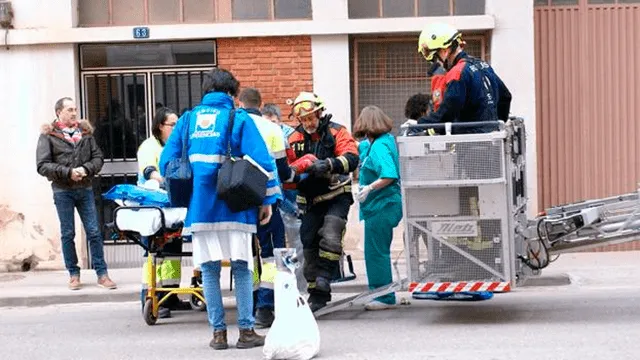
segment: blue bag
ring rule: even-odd
[[[120,184],[114,186],[107,193],[102,194],[103,198],[109,200],[125,200],[134,201],[143,206],[148,206],[169,207],[170,205],[169,198],[166,192],[162,191],[148,189],[143,187],[131,184]]]
[[[183,115],[182,121],[185,121],[182,143],[182,153],[180,158],[173,159],[167,163],[165,170],[165,181],[169,199],[172,207],[189,207],[190,202],[193,191],[193,177],[191,165],[188,159],[187,150],[189,129],[190,125],[190,116],[191,112],[188,112]]]

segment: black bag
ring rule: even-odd
[[[165,171],[165,181],[170,203],[172,207],[188,207],[193,191],[193,177],[191,165],[188,159],[187,150],[189,129],[190,125],[190,111],[182,121],[186,121],[182,142],[183,144],[181,157],[168,162]]]
[[[232,212],[238,212],[261,206],[266,195],[268,176],[253,162],[247,159],[235,158],[231,157],[231,138],[235,115],[235,110],[231,110],[229,117],[228,144],[227,149],[227,158],[220,168],[218,174],[217,187],[218,197],[224,201]]]

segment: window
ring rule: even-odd
[[[216,66],[215,41],[209,40],[203,41],[173,42],[129,44],[88,44],[80,46],[81,64],[81,70],[96,69],[136,68],[151,67],[156,68],[160,67],[189,66]]]
[[[577,6],[579,0],[534,0],[534,6],[550,6],[548,5],[555,6]]]
[[[216,0],[78,0],[78,18],[80,27],[103,26],[114,26],[156,24],[201,23],[215,22],[215,6]]]
[[[311,4],[311,0],[232,0],[232,16],[234,20],[264,20],[297,19],[309,19],[312,17]]]
[[[485,0],[348,0],[349,17],[354,19],[358,18],[399,17],[432,16],[465,15],[481,15],[485,13]]]
[[[354,102],[352,118],[356,119],[362,108],[371,104],[375,104],[385,111],[394,121],[394,131],[398,130],[400,124],[404,123],[404,106],[409,97],[417,93],[423,93],[427,94],[430,92],[429,81],[427,77],[427,63],[424,59],[416,50],[416,38],[397,38],[375,39],[364,38],[354,40],[352,45],[353,63],[352,70]],[[484,35],[466,35],[464,38],[467,43],[464,50],[470,55],[486,59],[486,41]]]

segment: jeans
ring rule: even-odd
[[[58,190],[53,193],[54,201],[60,222],[62,245],[62,249],[65,265],[71,276],[80,276],[80,271],[74,240],[75,236],[75,230],[74,207],[78,211],[87,236],[92,264],[98,277],[107,275],[107,266],[104,259],[103,244],[103,237],[99,228],[93,190],[90,188],[66,190]]]
[[[220,282],[221,261],[210,261],[201,264],[201,268],[203,281],[203,290],[207,306],[208,319],[211,326],[214,330],[226,330],[225,315],[225,311],[223,306]],[[238,327],[241,329],[252,329],[255,323],[255,319],[253,313],[253,273],[249,270],[247,261],[235,260],[231,262],[231,268],[236,286],[235,289],[237,308],[237,315]]]

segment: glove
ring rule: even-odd
[[[415,120],[410,119],[406,121],[400,126],[406,126],[404,127],[415,125],[416,125],[419,123]]]
[[[308,167],[307,172],[312,175],[319,176],[320,176],[331,171],[331,163],[329,159],[325,159],[323,160],[316,160],[312,165]]]
[[[294,161],[291,165],[291,167],[295,170],[296,174],[300,174],[306,172],[309,167],[316,161],[318,160],[316,156],[312,154],[307,154]]]
[[[370,185],[366,185],[368,186],[361,187],[357,195],[356,196],[358,201],[361,203],[365,201],[372,190],[373,190]]]

